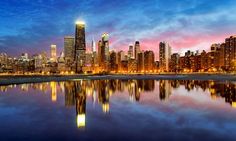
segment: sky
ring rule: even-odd
[[[63,36],[70,35],[74,36],[75,30],[75,21],[82,20],[86,22],[86,36],[87,48],[91,47],[91,43],[93,38],[98,41],[103,33],[108,33],[110,37],[110,48],[117,51],[121,50],[127,50],[129,45],[139,39],[142,50],[152,50],[157,54],[160,41],[167,41],[172,47],[172,52],[177,52],[182,53],[187,50],[209,50],[211,44],[224,42],[225,38],[236,34],[236,16],[235,12],[236,6],[236,0],[146,0],[59,0],[0,0],[0,52],[6,52],[10,55],[17,56],[24,52],[30,53],[31,55],[45,51],[49,52],[50,44],[56,44],[58,48],[58,53],[63,50]]]

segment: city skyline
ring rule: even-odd
[[[80,19],[86,21],[86,46],[91,46],[91,40],[99,41],[101,33],[107,32],[110,36],[110,48],[118,50],[128,50],[129,44],[135,42],[136,40],[140,41],[141,46],[141,50],[154,50],[157,54],[159,42],[166,41],[170,43],[174,52],[178,52],[182,53],[189,49],[192,50],[208,50],[212,43],[223,43],[225,38],[236,33],[234,26],[236,22],[233,12],[235,8],[235,1],[230,0],[226,2],[218,1],[188,1],[188,0],[180,2],[172,1],[151,1],[145,2],[137,1],[133,2],[129,1],[125,1],[121,3],[116,1],[111,2],[99,1],[81,1],[81,4],[76,1],[53,1],[48,2],[44,1],[39,1],[31,2],[27,1],[17,2],[2,1],[0,2],[1,8],[1,16],[3,19],[0,23],[1,27],[0,40],[1,38],[0,48],[0,52],[6,52],[13,56],[26,52],[33,54],[37,52],[48,51],[51,44],[57,44],[58,53],[63,50],[63,39],[65,35],[74,35],[74,31],[73,27],[75,20]],[[16,12],[21,10],[21,14]]]

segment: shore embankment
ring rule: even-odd
[[[0,75],[0,85],[18,84],[29,83],[35,83],[46,82],[55,81],[60,82],[58,81],[78,80],[87,80],[85,79],[92,80],[102,80],[109,79],[107,80],[113,79],[128,80],[132,79],[145,80],[153,79],[151,80],[205,80],[226,81],[236,81],[236,75],[234,74],[121,74],[101,75],[81,75],[77,74],[79,75]]]

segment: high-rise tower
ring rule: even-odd
[[[73,62],[74,58],[74,51],[75,53],[74,48],[74,42],[75,38],[71,36],[65,36],[64,39],[64,50],[65,58],[66,62]]]
[[[86,54],[86,48],[85,31],[85,22],[81,21],[77,21],[79,22],[76,22],[75,39],[75,54],[76,68],[76,72],[82,71],[82,67],[84,66],[86,57],[85,52]]]
[[[57,48],[55,44],[54,46],[52,43],[51,48],[51,61],[55,62],[57,58],[57,54],[56,51],[57,53],[56,48]]]
[[[171,49],[170,45],[166,42],[160,42],[159,47],[159,55],[160,63],[160,67],[162,71],[169,71],[169,68],[171,56]]]
[[[140,45],[139,41],[137,41],[135,42],[134,51],[134,56],[137,61],[138,58],[138,53],[140,53]]]

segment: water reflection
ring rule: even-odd
[[[158,91],[155,88],[159,89],[159,98],[161,101],[165,101],[169,99],[172,95],[173,90],[181,87],[185,88],[189,92],[195,89],[200,89],[206,91],[210,94],[212,100],[219,98],[224,98],[225,102],[230,104],[232,107],[236,107],[236,84],[231,82],[223,82],[207,81],[185,80],[162,80],[158,81],[154,80],[82,80],[78,81],[56,82],[41,83],[31,84],[25,84],[19,85],[20,89],[23,91],[28,91],[31,89],[42,91],[44,93],[51,89],[51,101],[56,103],[57,99],[57,93],[61,92],[65,94],[65,107],[76,107],[76,120],[78,128],[84,128],[86,124],[86,101],[87,97],[91,97],[93,104],[98,103],[101,107],[103,112],[107,114],[110,112],[110,99],[115,92],[121,92],[128,91],[130,101],[137,102],[141,100],[143,94],[147,92]],[[7,86],[0,86],[0,91],[5,92],[14,88],[19,87],[16,85],[9,85]]]

